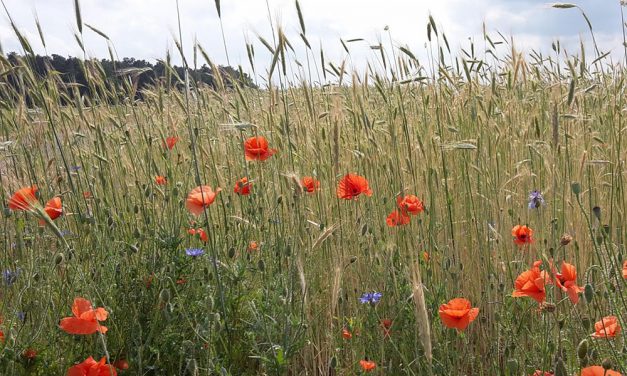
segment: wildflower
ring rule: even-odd
[[[24,211],[33,210],[37,202],[35,195],[38,189],[36,185],[32,185],[31,187],[24,187],[15,192],[9,201],[8,205],[11,210],[18,211]]]
[[[188,195],[186,201],[186,206],[189,211],[193,214],[197,216],[201,214],[205,208],[209,207],[214,201],[217,195],[221,190],[220,188],[216,188],[216,192],[209,186],[200,186],[193,189]]]
[[[545,285],[547,281],[547,277],[545,273],[540,270],[541,261],[535,261],[532,268],[520,274],[515,281],[515,289],[512,295],[514,297],[523,297],[525,296],[530,297],[540,303],[544,302],[546,296]]]
[[[179,140],[179,138],[175,136],[170,136],[172,137],[167,137],[164,143],[164,147],[168,149],[168,150],[172,150],[176,144]]]
[[[617,336],[620,332],[621,328],[616,316],[606,316],[599,321],[595,323],[595,332],[591,336],[595,338],[613,338]]]
[[[36,358],[37,354],[37,351],[31,348],[26,348],[21,354],[22,358],[23,358],[28,361],[32,361]]]
[[[270,149],[266,138],[262,136],[252,137],[247,139],[244,144],[245,153],[245,157],[247,161],[257,160],[260,161],[264,161],[276,153],[278,151],[275,149]]]
[[[117,376],[117,372],[113,366],[106,364],[106,357],[101,358],[100,362],[96,362],[91,356],[81,363],[74,366],[68,369],[67,376]]]
[[[239,195],[249,195],[252,186],[252,182],[249,182],[247,177],[242,178],[236,182],[234,189],[234,193],[238,194]]]
[[[449,328],[457,329],[461,331],[465,330],[470,323],[475,320],[479,312],[479,308],[472,308],[470,301],[464,298],[455,298],[444,304],[439,307],[439,315],[444,325]]]
[[[119,359],[115,361],[114,360],[113,365],[114,367],[120,370],[127,370],[129,367],[128,361],[125,359]]]
[[[254,241],[250,241],[248,247],[247,246],[247,251],[250,253],[257,251],[259,248],[259,244],[258,242],[253,240]]]
[[[573,239],[571,235],[567,234],[563,234],[561,238],[560,239],[560,243],[562,246],[566,246],[566,245],[570,244],[570,243]]]
[[[195,257],[201,256],[204,254],[204,250],[199,248],[189,248],[185,250],[185,251],[188,256]]]
[[[26,312],[20,311],[16,313],[16,315],[19,321],[24,322],[26,318]]]
[[[70,334],[86,335],[98,332],[103,334],[107,332],[107,328],[99,324],[99,321],[104,321],[108,318],[108,313],[105,309],[101,307],[94,309],[92,306],[90,301],[80,297],[75,298],[72,308],[73,317],[67,317],[62,319],[60,323],[61,329]]]
[[[364,177],[354,174],[346,174],[339,183],[336,192],[338,198],[349,200],[354,199],[362,193],[368,196],[372,196],[372,191],[373,190],[369,189],[368,182]]]
[[[0,328],[0,343],[4,343],[5,339],[5,336],[2,330]],[[0,323],[1,325],[3,321],[1,315],[0,318]]]
[[[185,284],[186,282],[187,284],[187,280],[183,278],[179,278],[178,280],[177,278],[176,284],[181,285]]]
[[[55,220],[63,214],[62,202],[60,197],[57,196],[49,200],[45,205],[44,210],[51,220]],[[43,226],[45,224],[45,220],[43,218],[39,220],[39,224]]]
[[[306,176],[301,179],[300,183],[302,187],[305,192],[312,193],[319,189],[320,187],[320,181],[312,177]]]
[[[9,269],[3,271],[2,273],[3,281],[6,286],[10,286],[17,281],[17,279],[22,271],[20,270],[22,269],[18,268],[13,271]]]
[[[342,331],[342,337],[347,340],[352,338],[352,334],[347,328],[343,328]]]
[[[79,165],[73,165],[75,166],[71,166],[70,169],[71,170],[74,172],[76,172],[80,170],[81,168],[81,166]]]
[[[525,225],[515,225],[512,230],[512,235],[515,239],[514,240],[515,244],[522,245],[534,242],[533,241],[533,230]]]
[[[424,251],[422,254],[423,259],[425,262],[429,262],[430,260],[430,254],[428,252]]]
[[[382,293],[377,292],[373,292],[371,293],[364,293],[360,298],[360,302],[363,304],[369,303],[372,305],[378,303],[382,296]]]
[[[167,180],[166,177],[159,175],[158,174],[155,178],[155,183],[158,185],[165,185],[167,184]]]
[[[401,210],[396,210],[391,213],[390,213],[386,219],[386,222],[389,227],[401,226],[410,223],[410,219],[409,215],[405,212]]]
[[[535,209],[540,208],[540,207],[545,205],[545,201],[541,192],[537,190],[531,191],[528,197],[529,202],[528,203],[528,208],[531,209]]]
[[[577,274],[575,266],[569,263],[563,262],[561,268],[561,273],[554,272],[557,286],[567,293],[570,299],[573,304],[577,304],[579,300],[579,295],[577,295],[585,290],[576,284]]]
[[[208,241],[208,236],[204,229],[200,228],[197,229],[191,228],[188,230],[188,234],[193,235],[198,235],[201,241],[206,242]]]
[[[609,369],[607,370],[601,366],[588,366],[590,367],[582,368],[580,376],[621,376],[621,372],[614,371]]]
[[[623,264],[622,275],[624,279],[627,279],[627,260],[625,260]]]
[[[373,361],[369,361],[371,360],[363,359],[365,360],[360,360],[360,366],[364,372],[369,372],[375,369],[376,367],[376,363]]]
[[[424,211],[424,207],[423,203],[419,200],[417,196],[413,195],[408,195],[406,196],[397,198],[397,204],[398,208],[407,213],[414,215],[416,215]]]
[[[46,204],[44,208],[44,210],[52,220],[54,220],[61,216],[63,213],[61,198],[57,196],[49,200]]]
[[[537,370],[532,374],[529,376],[553,376],[554,374],[553,372]]]
[[[384,338],[388,338],[390,337],[392,322],[392,320],[388,319],[383,319],[380,324],[383,330]]]

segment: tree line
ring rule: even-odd
[[[0,56],[0,87],[7,85],[11,90],[0,90],[0,100],[14,100],[21,96],[25,96],[28,104],[33,105],[32,99],[25,89],[24,68],[33,76],[30,81],[36,82],[54,75],[59,83],[67,89],[62,101],[74,100],[77,95],[97,101],[112,101],[111,95],[117,96],[122,94],[128,98],[130,94],[136,99],[142,99],[144,90],[162,84],[167,90],[184,88],[186,70],[184,67],[171,65],[169,59],[159,60],[154,64],[143,59],[125,58],[121,60],[97,59],[84,60],[76,57],[65,57],[55,54],[48,56],[35,55],[23,56],[16,53],[10,53],[4,57]],[[220,86],[231,88],[236,84],[247,87],[256,87],[251,77],[242,71],[229,66],[209,66],[205,64],[198,68],[188,68],[187,72],[191,87],[200,87],[204,85],[214,89]],[[99,82],[109,89],[107,95],[98,92],[102,87],[95,88],[94,82]]]

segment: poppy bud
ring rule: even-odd
[[[169,289],[163,289],[159,294],[159,300],[162,305],[169,303],[171,295]]]
[[[350,261],[351,264],[355,262],[356,262],[357,258],[356,256],[351,256]]]
[[[568,376],[568,372],[564,363],[561,357],[557,357],[554,368],[554,376]]]
[[[265,268],[265,262],[264,264],[263,260],[259,260],[257,265],[259,270],[262,272],[264,272]]]
[[[598,357],[598,350],[595,348],[593,348],[590,353],[590,358],[592,361],[596,361]]]
[[[6,206],[3,210],[3,213],[6,218],[8,218],[12,215],[12,211],[7,207]]]
[[[601,208],[599,206],[595,206],[592,210],[595,217],[600,221],[601,219]]]
[[[586,300],[586,301],[589,305],[592,301],[594,296],[594,290],[592,285],[588,283],[588,284],[585,285],[584,290],[584,296]]]
[[[576,182],[572,182],[571,185],[571,189],[574,194],[578,196],[581,192],[581,187],[580,183]]]
[[[583,339],[579,344],[577,348],[577,354],[579,359],[582,360],[585,358],[586,358],[588,350],[588,343],[586,339]]]
[[[604,359],[602,363],[602,367],[606,370],[609,370],[613,367],[611,359],[607,358],[605,359]]]
[[[590,330],[590,325],[591,323],[589,318],[587,317],[583,317],[581,320],[581,322],[583,326],[586,330],[586,331]]]
[[[518,361],[515,359],[508,359],[507,364],[507,369],[509,370],[509,374],[518,374]]]
[[[54,261],[55,265],[57,265],[61,264],[64,260],[64,254],[62,253],[58,253],[55,257]]]
[[[196,360],[192,358],[193,359],[189,359],[186,367],[185,374],[188,375],[193,376],[197,376],[198,374],[198,366]]]
[[[560,244],[563,246],[565,246],[569,244],[572,240],[574,238],[568,234],[563,234],[560,240]]]

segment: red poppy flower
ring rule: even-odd
[[[525,296],[530,297],[540,303],[544,302],[546,296],[545,285],[548,279],[545,273],[540,270],[541,261],[536,261],[532,268],[520,274],[515,281],[515,290],[512,295],[514,297],[523,297]]]
[[[2,330],[0,330],[0,343],[4,343],[5,339],[5,336]],[[0,317],[0,324],[2,324],[2,317]]]
[[[21,211],[32,210],[34,205],[36,205],[37,201],[35,194],[38,189],[36,185],[32,185],[31,187],[24,187],[15,192],[9,201],[8,205],[11,210],[17,211]]]
[[[31,348],[27,348],[22,352],[21,356],[28,361],[32,361],[36,358],[37,354],[37,351]]]
[[[234,189],[234,193],[238,194],[239,195],[249,195],[251,190],[252,182],[248,182],[248,177],[244,177],[242,178],[236,182]]]
[[[90,191],[86,191],[84,192],[83,193],[83,197],[86,199],[92,198],[92,193]]]
[[[610,369],[606,370],[601,366],[588,366],[590,367],[582,368],[580,376],[622,376],[620,372],[614,371]]]
[[[475,320],[479,312],[479,308],[472,308],[470,301],[464,298],[455,298],[444,304],[439,307],[439,315],[444,325],[449,328],[457,329],[463,331],[471,322]]]
[[[172,150],[176,144],[179,140],[179,138],[175,136],[170,136],[172,137],[167,137],[164,143],[164,147],[168,149],[168,150]]]
[[[627,260],[625,260],[623,264],[622,274],[624,279],[627,279]]]
[[[392,321],[393,320],[388,319],[385,319],[381,320],[381,326],[383,330],[384,338],[389,338],[391,333]]]
[[[537,370],[530,376],[553,376],[554,374],[553,372]]]
[[[349,200],[354,199],[362,193],[368,196],[372,196],[372,191],[369,187],[368,182],[364,177],[354,174],[346,174],[339,183],[337,189],[336,193],[338,198]]]
[[[386,219],[386,222],[389,227],[400,226],[410,223],[410,219],[409,215],[405,212],[401,210],[396,210],[391,213],[390,213]]]
[[[61,198],[57,196],[49,200],[46,204],[44,208],[45,211],[52,220],[54,220],[61,216],[63,212],[62,207],[62,203]]]
[[[155,183],[158,185],[165,185],[167,184],[167,180],[166,177],[159,175],[158,174],[155,178]]]
[[[245,155],[246,160],[250,161],[255,160],[264,161],[273,155],[278,151],[275,149],[270,149],[266,138],[262,136],[248,138],[244,143]]]
[[[525,225],[515,225],[512,230],[512,235],[516,244],[521,245],[528,244],[533,242],[533,230]]]
[[[98,332],[105,334],[109,330],[105,327],[99,324],[99,321],[104,321],[108,318],[108,313],[104,308],[100,307],[96,309],[93,308],[90,301],[80,297],[74,299],[72,310],[74,316],[63,318],[60,323],[61,329],[70,334],[85,335],[92,334]]]
[[[599,321],[595,323],[595,332],[591,336],[595,338],[614,338],[620,333],[621,329],[620,325],[616,316],[606,316]]]
[[[248,247],[247,246],[247,251],[250,253],[259,250],[259,243],[256,241],[250,241]]]
[[[376,364],[374,361],[366,360],[360,360],[360,362],[359,362],[361,367],[365,372],[369,372],[375,369],[376,368]]]
[[[106,364],[106,359],[104,356],[98,363],[91,356],[81,363],[74,366],[68,369],[67,376],[117,376],[117,372],[113,366]]]
[[[352,334],[347,328],[343,328],[342,331],[342,337],[347,340],[352,338]]]
[[[50,218],[51,220],[55,220],[63,214],[62,203],[61,198],[57,196],[49,200],[45,205],[44,210]],[[39,224],[44,226],[45,222],[44,219],[40,219]]]
[[[191,235],[198,235],[200,239],[204,242],[207,242],[208,240],[208,236],[204,229],[200,228],[196,229],[190,228],[187,232]]]
[[[402,197],[397,197],[397,205],[399,209],[408,213],[414,215],[418,214],[424,211],[423,203],[419,200],[417,196],[413,195],[409,195]]]
[[[125,359],[119,359],[115,361],[114,360],[113,365],[114,367],[120,370],[127,370],[129,367],[128,361]]]
[[[557,286],[567,293],[570,299],[573,304],[577,304],[579,300],[579,293],[584,291],[583,287],[577,286],[577,274],[575,266],[569,263],[563,262],[561,268],[561,273],[555,273],[556,282]]]
[[[320,185],[319,181],[312,177],[307,176],[302,178],[300,183],[303,188],[305,192],[312,193],[319,189]]]
[[[203,212],[205,208],[210,206],[214,201],[217,195],[221,190],[220,188],[216,188],[215,192],[210,186],[200,186],[193,189],[188,195],[186,201],[186,206],[189,211],[193,214],[197,216]]]
[[[428,252],[424,251],[422,255],[425,262],[429,262],[430,260],[430,254]]]

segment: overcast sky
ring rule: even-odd
[[[564,46],[573,50],[578,49],[580,37],[589,44],[590,35],[584,20],[576,9],[552,9],[548,2],[524,0],[301,0],[308,39],[316,50],[322,45],[328,60],[338,61],[346,57],[339,39],[365,38],[368,42],[351,43],[351,62],[356,65],[367,55],[374,59],[373,51],[368,48],[368,44],[389,43],[389,37],[383,27],[388,26],[394,45],[406,45],[420,57],[425,50],[426,28],[429,13],[433,15],[440,30],[444,30],[453,50],[467,46],[470,37],[481,47],[482,22],[492,36],[498,31],[507,37],[513,36],[517,48],[527,51],[534,49],[549,51],[552,41],[559,39]],[[111,38],[119,57],[131,57],[152,60],[164,58],[166,49],[174,50],[173,35],[178,33],[175,0],[81,0],[83,21],[101,30]],[[298,20],[293,0],[268,0],[269,13],[266,0],[221,0],[221,9],[231,66],[240,64],[249,70],[245,41],[253,42],[262,67],[267,68],[271,63],[256,35],[272,40],[269,18],[283,26],[289,40],[300,45]],[[72,0],[3,0],[14,20],[30,41],[37,53],[45,52],[37,33],[34,14],[38,15],[45,35],[47,52],[63,55],[83,56],[72,34],[77,30]],[[190,47],[196,38],[214,61],[223,65],[227,64],[214,0],[180,0],[184,46]],[[603,51],[611,51],[615,60],[623,57],[620,0],[580,0],[575,2],[585,10],[593,26],[597,41]],[[3,11],[0,17],[0,42],[4,52],[20,51],[19,44],[10,27],[7,15]],[[89,57],[109,57],[105,40],[89,30],[83,29],[85,44]]]

